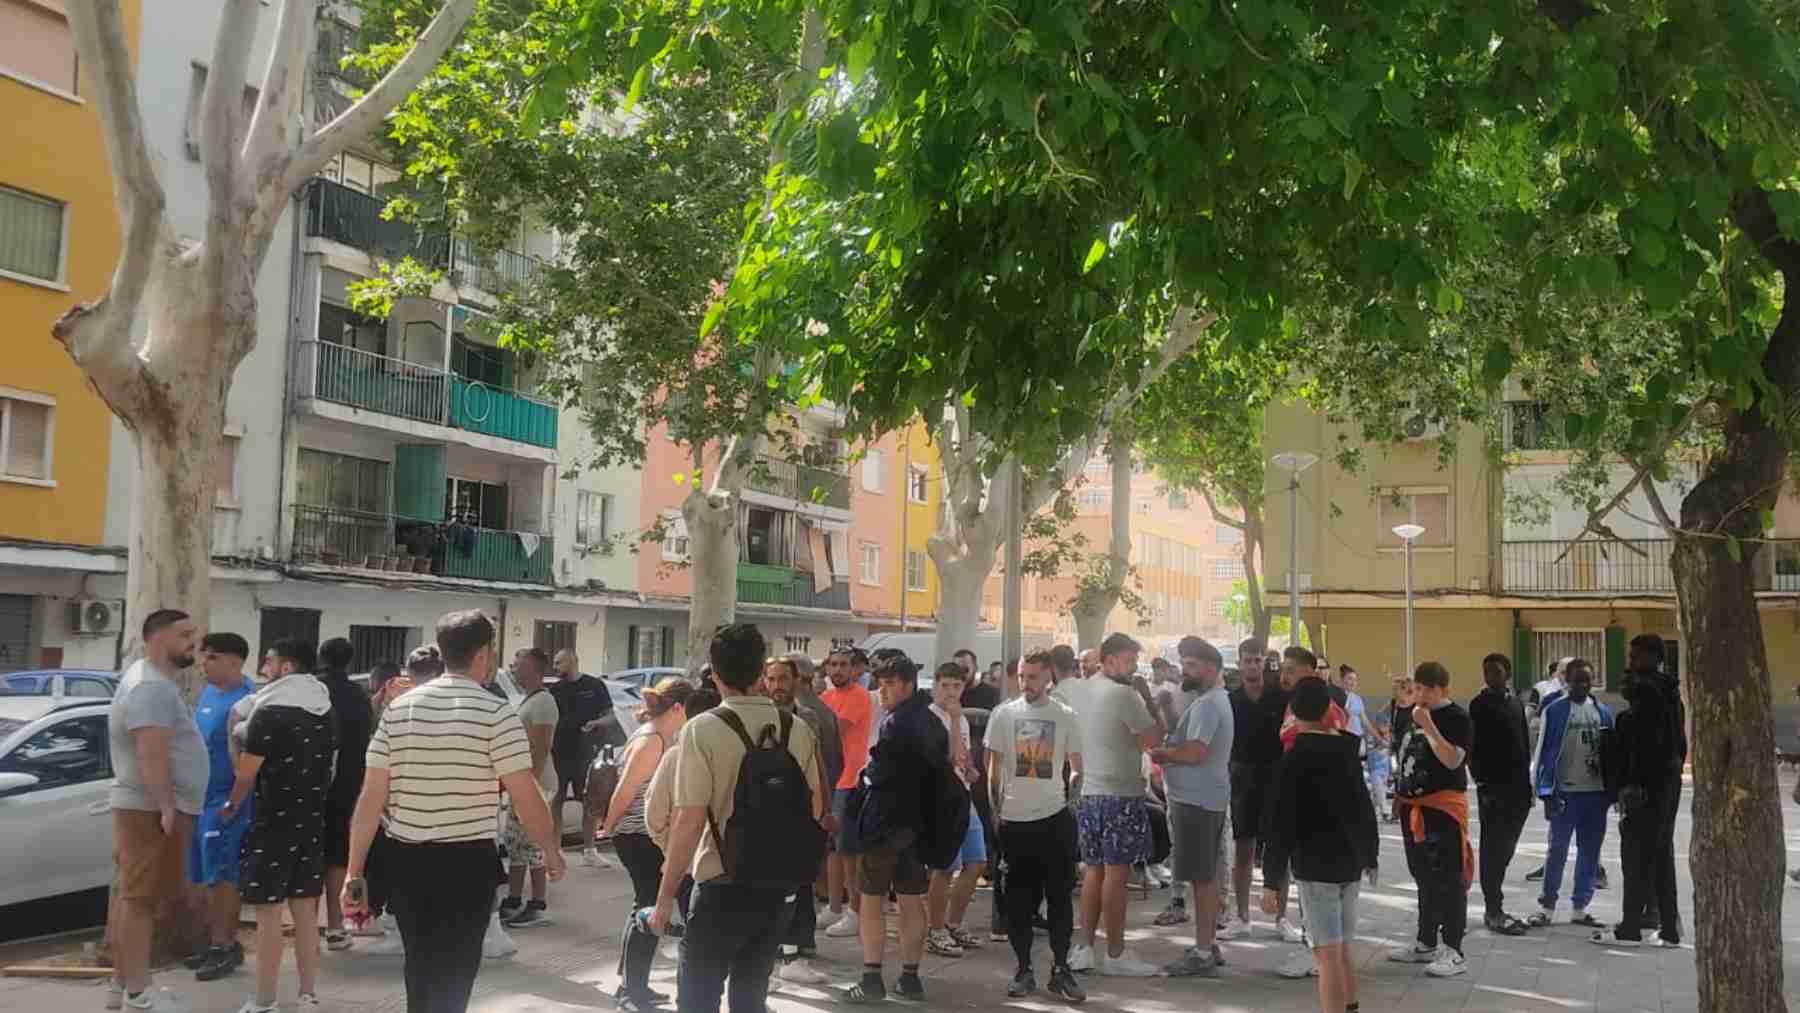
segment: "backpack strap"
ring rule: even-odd
[[[743,744],[747,755],[757,749],[740,717],[725,706],[721,705],[712,711],[729,728],[736,734]],[[708,830],[723,866],[725,856],[725,846],[709,802],[706,808]]]

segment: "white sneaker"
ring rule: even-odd
[[[363,953],[380,956],[404,956],[405,950],[404,942],[397,929],[360,948]]]
[[[614,860],[598,852],[596,848],[590,846],[582,849],[581,858],[585,867],[600,869],[615,869],[619,866]]]
[[[1277,930],[1282,939],[1286,942],[1294,944],[1302,943],[1305,934],[1302,929],[1287,918],[1282,916],[1277,923]]]
[[[805,985],[823,984],[830,980],[828,976],[813,967],[809,959],[802,957],[795,957],[784,962],[778,972],[779,979],[786,982]]]
[[[1137,958],[1131,951],[1127,950],[1116,956],[1106,955],[1098,958],[1095,970],[1099,975],[1112,977],[1148,978],[1156,976],[1159,972],[1159,967]]]
[[[1277,973],[1282,977],[1288,979],[1301,979],[1317,976],[1319,972],[1315,956],[1310,949],[1298,951],[1279,966]]]
[[[390,912],[384,912],[378,920],[379,927],[384,935],[397,935],[399,931],[397,921],[394,915]]]
[[[1437,957],[1426,969],[1430,976],[1441,978],[1453,977],[1467,973],[1466,960],[1462,953],[1448,946],[1441,946],[1437,953]]]
[[[116,980],[109,979],[106,983],[106,993],[104,1001],[104,1008],[108,1010],[118,1010],[123,1006],[124,993],[123,986]]]
[[[832,923],[824,932],[827,937],[840,939],[857,937],[860,931],[859,922],[856,912],[849,910],[845,910],[841,919]]]
[[[1227,925],[1216,932],[1216,938],[1227,941],[1246,939],[1252,935],[1254,925],[1248,920],[1238,919],[1233,917]]]
[[[148,987],[134,999],[129,996],[122,997],[122,1009],[129,1011],[150,1011],[150,1013],[191,1013],[192,1005],[185,995],[165,987]],[[257,1007],[258,1013],[266,1008]],[[265,1009],[272,1011],[275,1007],[271,1006]],[[245,1005],[252,1006],[253,1002]]]
[[[315,993],[299,993],[296,1002],[296,1009],[304,1013],[314,1013],[323,1009],[323,1004]]]
[[[815,929],[819,931],[827,930],[845,917],[848,911],[838,911],[834,912],[827,909],[819,914]]]
[[[498,914],[492,915],[483,942],[483,957],[487,959],[500,959],[512,956],[519,948],[501,925]]]
[[[1068,964],[1071,971],[1084,972],[1092,971],[1096,965],[1096,956],[1093,947],[1077,944],[1070,947]]]
[[[279,1004],[258,1005],[253,997],[248,999],[238,1008],[237,1013],[276,1013]]]
[[[1432,963],[1439,957],[1439,952],[1436,948],[1428,947],[1415,942],[1408,945],[1391,948],[1388,952],[1386,959],[1390,962],[1415,965]]]

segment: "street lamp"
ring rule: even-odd
[[[1318,461],[1318,456],[1308,452],[1284,452],[1273,456],[1272,462],[1279,468],[1290,473],[1289,494],[1290,534],[1290,552],[1288,584],[1290,629],[1290,645],[1299,643],[1300,611],[1297,571],[1298,521],[1297,501],[1299,486],[1297,476]]]
[[[1405,673],[1409,679],[1414,671],[1415,659],[1413,584],[1413,542],[1427,530],[1422,526],[1411,522],[1392,527],[1393,533],[1403,541],[1405,561]]]

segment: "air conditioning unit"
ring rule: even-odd
[[[1402,426],[1403,436],[1408,441],[1423,441],[1437,439],[1445,433],[1445,426],[1442,419],[1423,412],[1414,412],[1406,416]]]
[[[89,598],[78,598],[69,603],[68,625],[73,634],[81,636],[95,636],[116,635],[121,628],[125,607],[123,600],[105,600]]]

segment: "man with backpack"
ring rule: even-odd
[[[756,692],[767,653],[766,641],[754,624],[730,624],[715,632],[709,654],[722,705],[688,723],[677,745],[673,816],[657,902],[647,921],[651,930],[661,935],[670,922],[681,880],[690,873],[696,885],[687,919],[678,974],[679,1013],[716,1013],[728,988],[731,1013],[764,1013],[771,974],[796,891],[810,888],[824,857],[823,796],[815,758],[816,742],[810,727]]]

